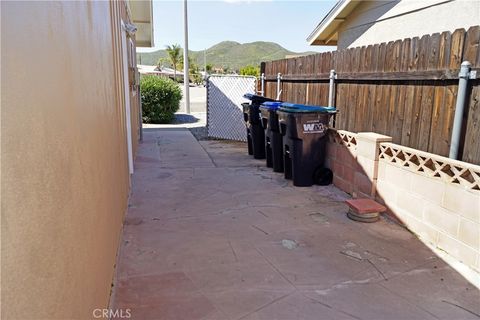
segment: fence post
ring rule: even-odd
[[[265,96],[265,75],[263,72],[261,75],[261,90],[260,92],[262,96]]]
[[[277,76],[277,93],[276,100],[279,100],[280,99],[281,91],[282,91],[281,88],[281,80],[282,78],[281,73],[278,73]]]
[[[261,79],[260,77],[261,83],[261,91],[260,91],[262,96],[265,96],[265,74],[266,64],[265,62],[261,62],[260,65],[260,69]]]
[[[332,69],[331,71],[330,69],[329,82],[329,93],[328,102],[328,106],[334,106],[333,99],[334,101],[334,99],[335,79],[337,78],[336,73],[334,69]]]
[[[460,141],[461,137],[463,116],[464,112],[467,89],[468,80],[470,76],[471,62],[465,61],[461,63],[461,68],[459,74],[459,82],[455,110],[451,141],[449,154],[449,158],[458,159],[458,153],[460,146]]]

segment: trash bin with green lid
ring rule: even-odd
[[[261,120],[262,126],[265,131],[265,143],[266,163],[267,167],[272,167],[274,172],[283,172],[283,145],[282,136],[280,132],[278,121],[277,109],[281,106],[282,102],[274,101],[276,102],[265,102],[260,106]]]
[[[265,159],[265,140],[264,131],[261,125],[260,114],[259,108],[261,104],[267,101],[275,101],[275,100],[261,96],[253,94],[248,93],[243,96],[251,102],[247,103],[242,103],[244,118],[246,125],[247,134],[248,152],[249,154],[254,156],[255,159]]]
[[[330,170],[323,167],[325,156],[326,136],[329,122],[332,115],[336,113],[335,107],[327,107],[311,106],[287,103],[283,103],[277,111],[278,115],[280,131],[283,137],[283,153],[285,178],[292,179],[295,186],[310,186],[315,183],[320,184],[331,184],[332,174]]]

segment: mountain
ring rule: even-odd
[[[261,61],[266,61],[282,59],[289,55],[302,55],[313,54],[314,52],[295,53],[284,48],[277,43],[260,41],[242,44],[232,41],[223,41],[211,47],[206,50],[206,62],[218,68],[225,67],[236,70],[247,65],[259,65]],[[149,53],[137,53],[137,63],[145,65],[156,65],[160,58],[167,58],[167,54],[165,50],[161,50]],[[189,55],[201,68],[204,64],[204,50],[200,51],[189,51]]]

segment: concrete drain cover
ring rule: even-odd
[[[292,250],[298,247],[298,245],[295,241],[286,239],[285,239],[283,240],[282,241],[282,246],[290,250]]]

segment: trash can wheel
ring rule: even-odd
[[[313,181],[314,179],[315,184],[323,186],[329,185],[332,183],[333,179],[333,173],[329,168],[318,166],[314,172]]]

